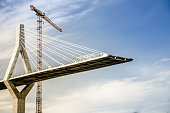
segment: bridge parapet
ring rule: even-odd
[[[107,55],[106,53],[94,53],[92,54],[88,54],[83,56],[77,57],[75,58],[77,59],[72,62],[79,62],[83,61],[90,60],[104,56],[108,56]]]

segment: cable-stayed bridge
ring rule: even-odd
[[[12,95],[14,99],[13,110],[14,113],[24,113],[25,111],[25,99],[27,95],[33,86],[35,82],[51,79],[58,77],[72,74],[91,70],[105,67],[109,66],[128,62],[134,59],[116,56],[107,54],[103,52],[79,45],[62,40],[61,39],[43,35],[43,47],[42,52],[43,56],[42,63],[42,70],[37,70],[36,66],[37,64],[37,56],[36,51],[37,53],[36,33],[31,30],[24,28],[24,25],[20,25],[17,29],[17,33],[13,33],[8,37],[14,37],[16,34],[16,42],[12,41],[9,44],[9,41],[4,42],[4,46],[5,44],[9,45],[5,47],[0,50],[4,53],[1,57],[2,60],[0,61],[2,68],[0,69],[1,73],[0,90],[8,89]],[[24,89],[20,92],[15,87],[25,85],[26,85]],[[20,105],[23,104],[24,102],[24,105]],[[23,66],[22,64],[23,61]]]

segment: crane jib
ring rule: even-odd
[[[60,28],[55,24],[46,16],[44,15],[46,14],[37,9],[32,5],[30,5],[31,10],[35,11],[37,16],[40,16],[44,19],[55,28],[61,32],[62,32],[62,29]]]

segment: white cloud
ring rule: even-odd
[[[57,97],[53,97],[53,102],[48,102],[47,107],[46,105],[44,110],[45,112],[52,113],[53,111],[65,113],[109,113],[117,111],[116,113],[128,113],[128,111],[134,112],[135,110],[135,106],[141,106],[141,109],[145,109],[145,108],[149,110],[148,105],[151,104],[155,107],[156,105],[157,107],[157,103],[156,101],[160,102],[160,104],[165,103],[161,100],[160,96],[164,95],[165,91],[169,91],[168,87],[165,87],[167,81],[165,81],[166,79],[160,81],[162,82],[166,82],[165,84],[156,83],[159,81],[155,80],[139,81],[135,78],[127,78],[129,79],[115,80],[109,81],[99,85],[100,84],[94,84],[87,87],[84,87],[80,89],[75,89],[72,93],[66,94],[61,95],[63,96]],[[156,104],[150,100],[155,99]],[[120,110],[120,109],[124,109],[125,110]],[[113,106],[117,106],[117,108],[115,107]],[[168,85],[170,85],[169,82]]]
[[[161,62],[169,62],[170,60],[170,58],[164,58],[159,61]]]
[[[30,4],[35,4],[36,7],[41,10],[47,12],[47,14],[49,17],[53,17],[50,19],[59,18],[64,18],[68,17],[64,15],[68,14],[66,15],[70,16],[74,16],[75,15],[71,13],[74,11],[75,11],[79,10],[81,15],[81,12],[84,12],[90,8],[95,7],[93,4],[93,0],[92,1],[86,0],[73,0],[75,1],[69,0],[52,0],[48,0],[48,4],[47,5],[47,1],[43,0],[45,1],[40,1],[26,2],[22,4],[17,4],[12,6],[8,6],[0,10],[0,15],[3,15],[1,19],[0,20],[0,24],[2,28],[2,25],[5,27],[10,24],[10,28],[12,24],[13,27],[14,25],[15,27],[16,23],[20,23],[22,22],[29,25],[33,22],[33,19],[36,19],[35,14],[35,13],[30,10],[29,7]],[[84,9],[80,9],[87,5],[88,7]],[[62,21],[55,21],[53,22],[59,23]],[[36,24],[34,23],[35,25],[33,26],[36,26]],[[6,23],[5,25],[2,24]],[[66,21],[68,21],[67,19]],[[78,12],[77,13],[78,15]]]
[[[0,112],[3,112],[12,108],[12,101],[10,100],[11,98],[9,93],[6,89],[6,91],[0,91]]]
[[[0,100],[4,100],[10,97],[9,92],[7,91],[0,91],[1,97],[0,95]]]

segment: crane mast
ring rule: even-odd
[[[37,70],[41,70],[42,68],[42,18],[38,13],[37,15]],[[42,113],[42,83],[41,81],[37,83],[37,87],[36,98],[36,113]]]
[[[61,32],[62,32],[62,29],[60,28],[56,25],[46,16],[45,17],[45,13],[43,13],[39,10],[37,9],[32,5],[30,5],[31,10],[35,11],[37,16],[37,70],[41,70],[42,68],[42,18],[44,19],[55,28]],[[42,83],[41,81],[37,83],[36,99],[36,113],[42,113]]]

